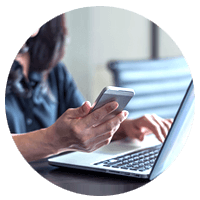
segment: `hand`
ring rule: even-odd
[[[128,111],[123,111],[119,114],[111,119],[106,121],[101,124],[99,124],[101,120],[118,107],[118,102],[112,102],[105,105],[100,108],[89,114],[89,113],[92,108],[89,102],[85,102],[81,107],[74,109],[68,109],[53,125],[48,128],[47,133],[47,137],[49,138],[49,142],[54,150],[58,153],[69,150],[78,151],[90,152],[95,150],[103,146],[108,144],[111,140],[114,134],[120,126],[120,123],[124,121],[128,114]]]
[[[160,142],[164,142],[164,137],[165,139],[173,121],[172,119],[164,119],[160,117],[155,114],[149,115],[151,114],[147,114],[137,119],[128,119],[124,121],[121,125],[119,130],[118,131],[115,135],[113,139],[119,139],[127,137],[127,136],[134,139],[135,138],[140,140],[141,141],[143,140],[145,135],[150,133],[154,133],[157,138]]]

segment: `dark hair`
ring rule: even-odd
[[[35,71],[41,73],[45,71],[49,72],[60,60],[63,56],[64,52],[64,48],[65,36],[68,33],[65,27],[65,23],[64,14],[63,14],[54,18],[43,25],[39,30],[38,34],[34,37],[30,37],[25,43],[28,48],[28,51],[30,55],[30,61],[29,72]],[[20,69],[19,64],[14,61],[9,74],[6,91],[6,94],[11,91],[19,96],[26,97],[30,92],[30,87],[27,88],[27,84],[24,78],[22,73],[22,69]]]
[[[64,23],[64,17],[65,16],[61,15],[57,17],[56,17],[45,24],[41,27],[37,35],[34,37],[29,38],[26,42],[26,44],[29,48],[30,60],[30,71],[37,71],[39,72],[48,69],[52,68],[60,60],[63,55],[63,45],[66,33],[66,29]]]

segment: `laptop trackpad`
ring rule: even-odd
[[[145,137],[145,138],[142,142],[136,139],[131,139],[127,138],[123,140],[117,141],[115,141],[106,146],[103,147],[95,151],[97,153],[101,154],[105,154],[114,155],[124,153],[128,151],[136,150],[147,147],[154,146],[160,144],[160,143],[157,139],[154,134],[150,134]]]

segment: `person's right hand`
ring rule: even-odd
[[[101,124],[99,124],[101,120],[118,107],[118,102],[112,102],[108,103],[100,108],[91,113],[90,114],[91,106],[89,102],[85,102],[81,107],[73,109],[69,109],[51,126],[47,128],[46,135],[48,137],[48,141],[50,145],[54,152],[59,153],[66,151],[72,151],[70,150],[76,151],[91,152],[105,145],[109,144],[114,134],[117,130],[122,122],[126,119],[128,113],[127,111],[123,111],[111,119],[106,121]]]

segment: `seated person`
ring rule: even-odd
[[[27,40],[17,55],[10,71],[7,84],[5,101],[8,124],[14,140],[19,150],[28,162],[44,158],[67,151],[76,151],[91,152],[105,145],[109,144],[111,140],[121,139],[127,137],[136,138],[142,141],[146,134],[153,132],[162,143],[172,123],[172,119],[163,119],[155,115],[146,115],[137,119],[126,119],[128,115],[128,111],[123,111],[111,119],[101,124],[98,123],[111,112],[115,110],[118,106],[118,102],[112,102],[105,105],[90,114],[92,107],[88,101],[84,102],[84,100],[77,88],[72,77],[63,64],[59,62],[64,54],[64,44],[67,33],[66,27],[64,26],[65,22],[64,15],[60,15],[45,24]]]

